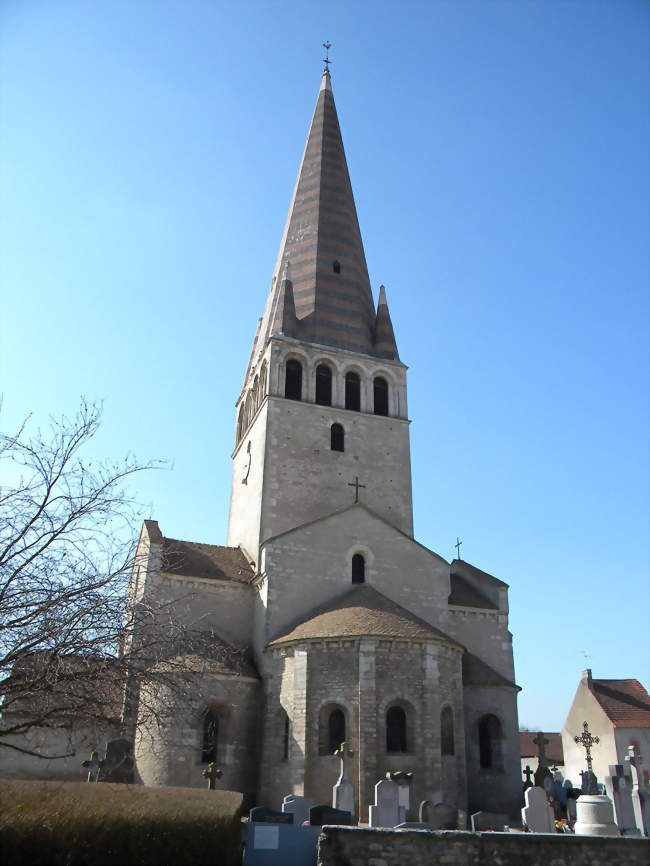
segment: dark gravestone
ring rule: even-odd
[[[289,824],[293,824],[293,814],[280,812],[267,807],[259,806],[250,810],[249,815],[249,821],[255,823]]]
[[[118,738],[107,742],[105,757],[97,763],[97,782],[133,784],[134,778],[134,763],[131,742],[124,738]]]
[[[310,825],[314,826],[335,825],[356,826],[357,822],[353,815],[349,811],[342,810],[326,805],[317,805],[310,808],[309,815]]]

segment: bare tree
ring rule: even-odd
[[[16,744],[16,736],[37,727],[62,727],[80,719],[88,722],[114,720],[123,678],[123,665],[116,650],[127,623],[124,618],[127,585],[133,563],[138,517],[136,504],[124,485],[132,476],[158,464],[137,462],[131,455],[120,463],[94,462],[85,458],[85,448],[100,428],[101,408],[83,400],[76,417],[51,420],[48,432],[29,436],[27,422],[14,435],[0,434],[0,690],[3,694],[0,746],[38,754]]]

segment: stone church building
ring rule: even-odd
[[[224,774],[218,785],[246,792],[259,803],[279,808],[285,794],[306,794],[318,802],[330,802],[340,763],[332,754],[343,739],[353,751],[351,765],[358,815],[366,818],[376,782],[392,770],[414,771],[412,801],[448,802],[463,808],[518,814],[521,794],[517,700],[506,584],[462,560],[449,562],[414,539],[406,368],[399,354],[383,286],[374,304],[328,69],[323,76],[263,315],[259,320],[237,407],[227,547],[166,538],[155,521],[144,521],[128,603],[169,602],[174,616],[209,635],[215,651],[183,654],[179,667],[192,686],[190,698],[156,725],[143,722],[143,707],[172,701],[171,690],[139,695],[131,707],[138,777],[146,784],[201,786],[203,766],[214,758]]]

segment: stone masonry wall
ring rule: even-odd
[[[435,863],[447,866],[537,866],[647,866],[650,856],[650,844],[649,840],[629,838],[574,836],[555,834],[480,833],[376,830],[341,827],[324,827],[319,838],[318,853],[318,866],[392,866],[397,863],[412,866],[430,866]]]

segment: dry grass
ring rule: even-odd
[[[0,862],[5,866],[36,862],[41,866],[113,866],[132,863],[136,866],[174,866],[212,864],[227,866],[240,862],[240,831],[239,822],[243,796],[236,792],[178,788],[145,788],[141,786],[34,781],[2,781],[0,785]]]

